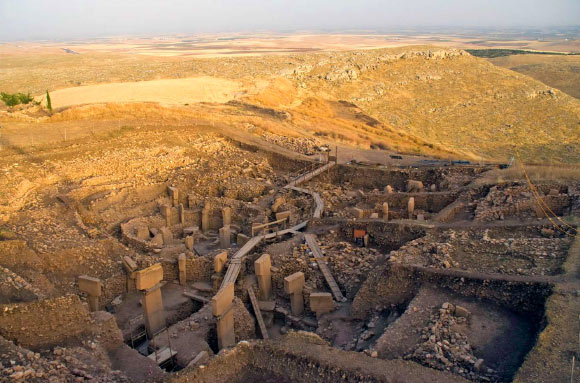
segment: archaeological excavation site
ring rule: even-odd
[[[580,87],[580,31],[538,34],[426,34],[245,34],[30,42],[2,42],[3,19],[0,13],[0,383],[486,383],[580,383],[580,100],[574,97]],[[157,13],[157,7],[134,2],[86,1],[95,4],[132,4],[130,21],[153,27],[132,8]]]
[[[580,216],[580,183],[499,182],[489,175],[501,171],[497,165],[444,162],[402,166],[342,161],[335,148],[322,147],[307,155],[245,141],[199,128],[192,130],[134,132],[102,142],[77,144],[60,148],[50,160],[21,171],[15,162],[5,179],[12,180],[20,172],[46,173],[45,184],[19,184],[12,187],[14,210],[0,232],[0,380],[35,382],[280,382],[564,382],[571,358],[578,350],[578,330],[580,242],[574,235],[576,227],[561,218]]]

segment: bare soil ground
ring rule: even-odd
[[[204,102],[213,102],[224,103],[235,98],[235,95],[244,91],[239,83],[228,80],[210,77],[199,77],[199,78],[156,80],[138,82],[91,85],[62,89],[51,93],[52,108],[61,108],[76,105],[113,102],[117,103],[130,102],[157,102],[163,104],[184,104]],[[44,96],[38,96],[44,102]]]

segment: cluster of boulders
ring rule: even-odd
[[[278,135],[265,131],[261,133],[261,138],[268,142],[272,143],[295,152],[300,153],[306,155],[312,155],[316,153],[318,148],[319,148],[320,144],[317,140],[313,138],[303,137],[294,137]]]
[[[531,218],[535,216],[534,212],[531,208],[534,206],[533,196],[528,187],[523,185],[506,188],[495,186],[492,187],[486,197],[477,202],[474,219],[477,221],[490,221],[503,220],[507,217],[516,215],[521,218]]]
[[[353,68],[347,67],[343,68],[338,68],[326,73],[326,74],[319,76],[323,79],[327,81],[352,81],[357,80],[359,75],[358,71]]]
[[[347,296],[354,296],[360,286],[373,268],[376,262],[384,256],[378,250],[371,248],[359,247],[344,241],[324,241],[330,245],[320,247],[327,257],[328,255],[329,266],[334,277],[343,292]]]
[[[485,382],[498,381],[498,377],[495,371],[485,365],[485,361],[477,357],[466,336],[457,330],[468,321],[471,314],[466,308],[445,302],[436,313],[431,316],[429,324],[421,330],[421,337],[422,343],[414,350],[405,355],[404,359],[413,360],[432,368],[450,371],[471,380]]]
[[[0,381],[7,382],[28,382],[32,383],[49,382],[57,383],[66,382],[129,382],[128,378],[120,371],[111,371],[106,364],[98,362],[99,359],[92,355],[97,346],[94,342],[88,342],[85,348],[81,347],[69,348],[56,347],[53,351],[47,354],[40,354],[15,345],[0,337],[0,349],[4,350],[0,356]]]
[[[434,238],[430,238],[428,235],[409,242],[395,251],[391,251],[389,261],[437,268],[456,268],[460,266],[459,262],[453,259],[454,246],[450,243],[445,241],[438,241]],[[448,232],[450,239],[455,237],[453,230]]]
[[[427,267],[442,268],[458,268],[478,271],[485,273],[517,274],[524,275],[551,275],[558,272],[559,268],[566,256],[570,241],[566,238],[557,238],[553,229],[541,228],[536,236],[521,236],[513,235],[509,237],[496,234],[492,236],[489,230],[447,230],[441,233],[429,233],[425,236],[409,242],[390,254],[389,262],[394,262]]]
[[[370,248],[359,247],[347,242],[337,240],[337,233],[332,229],[329,235],[325,237],[319,242],[319,246],[325,257],[322,261],[328,265],[333,276],[345,296],[353,297],[356,292],[374,266],[377,260],[383,256],[378,250]],[[308,269],[308,274],[312,274],[316,279],[320,279],[321,274],[317,263],[314,259],[312,253],[306,244],[294,247],[293,256],[297,263]],[[326,286],[325,281],[322,286]]]

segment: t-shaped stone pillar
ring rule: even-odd
[[[223,226],[231,225],[231,215],[232,209],[229,207],[224,207],[222,210]]]
[[[383,219],[386,221],[388,221],[389,211],[389,207],[388,202],[384,202],[382,206],[383,215]]]
[[[311,311],[316,313],[317,318],[326,313],[333,311],[334,307],[332,296],[330,293],[325,293],[320,292],[316,293],[311,293],[309,298]]]
[[[188,250],[193,251],[194,249],[194,237],[190,235],[185,237],[185,245]]]
[[[303,314],[304,310],[304,303],[303,294],[302,294],[305,282],[305,277],[303,272],[297,272],[293,274],[284,278],[284,288],[286,293],[290,295],[291,303],[291,308],[293,316],[299,316]]]
[[[214,291],[218,291],[223,279],[222,273],[225,267],[227,260],[227,251],[222,251],[222,252],[214,256],[214,273],[211,277],[213,283],[213,287]]]
[[[277,213],[278,210],[280,206],[286,203],[286,201],[284,197],[277,197],[274,202],[271,209],[273,211],[271,212]]]
[[[172,209],[170,205],[165,205],[161,206],[162,215],[163,215],[166,221],[166,226],[171,226],[172,221],[171,219],[172,213]]]
[[[179,218],[179,223],[184,224],[185,222],[185,209],[183,205],[184,204],[178,204],[177,209],[178,214]]]
[[[178,257],[178,259],[179,281],[180,285],[185,286],[186,284],[187,279],[186,268],[186,262],[187,262],[185,253],[181,253]]]
[[[202,230],[203,232],[207,232],[210,228],[210,214],[211,208],[209,203],[206,203],[202,210]]]
[[[161,289],[161,282],[163,278],[163,269],[161,264],[157,263],[145,269],[136,272],[136,289],[144,291],[143,303],[145,326],[149,337],[151,338],[166,326]]]
[[[218,348],[221,349],[235,344],[234,319],[233,305],[234,291],[234,283],[227,283],[211,300],[212,314],[217,318],[217,326]]]
[[[231,233],[230,226],[228,225],[219,229],[219,233],[220,245],[223,248],[229,248],[231,244]]]
[[[223,251],[215,256],[214,259],[214,269],[215,273],[222,273],[223,270],[225,266],[225,264],[227,260],[227,251]]]
[[[412,219],[414,213],[415,207],[415,202],[414,197],[410,197],[408,203],[408,209],[409,219]]]
[[[80,276],[78,280],[79,289],[83,292],[87,294],[88,298],[89,311],[99,311],[99,298],[102,294],[102,283],[100,279],[92,277],[86,276]]]
[[[175,187],[168,187],[168,192],[171,202],[174,207],[177,207],[179,203],[179,192],[177,188]]]
[[[272,294],[271,271],[271,260],[269,254],[264,254],[254,262],[255,272],[258,280],[259,292],[259,300],[266,301],[270,300]]]

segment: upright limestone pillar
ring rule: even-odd
[[[413,217],[414,212],[415,208],[415,202],[414,197],[410,197],[408,203],[408,209],[409,219],[412,219]]]
[[[163,269],[161,264],[157,263],[145,269],[136,272],[136,285],[137,289],[143,291],[144,296],[142,300],[144,313],[146,332],[151,339],[162,329],[166,327],[160,282],[163,280]]]
[[[231,233],[230,226],[228,225],[219,229],[219,233],[220,245],[223,248],[229,248],[231,244]]]
[[[383,216],[383,220],[388,221],[389,213],[389,207],[388,202],[384,202],[382,206]]]
[[[178,257],[178,261],[179,279],[180,285],[185,286],[187,281],[186,266],[186,261],[187,261],[185,253],[181,253]]]
[[[217,327],[218,347],[221,349],[231,346],[235,344],[234,319],[233,305],[234,291],[234,283],[229,283],[225,286],[211,299],[212,314],[217,320]]]
[[[170,228],[171,224],[172,209],[170,205],[163,205],[161,208],[162,214],[164,217],[166,221],[166,226]]]
[[[168,187],[168,193],[173,207],[177,207],[179,203],[179,192],[177,188],[175,187]]]
[[[78,280],[79,289],[83,292],[87,294],[87,298],[89,309],[91,312],[99,310],[99,298],[102,294],[102,283],[100,279],[92,277],[86,276],[80,276]]]
[[[227,251],[223,251],[214,257],[214,274],[212,275],[213,287],[214,291],[217,291],[223,279],[223,275],[222,274],[226,264],[227,260]]]
[[[210,204],[206,202],[202,210],[202,230],[203,232],[207,232],[210,228],[210,213],[211,209]]]
[[[184,204],[178,204],[177,208],[179,219],[179,223],[184,224],[185,222],[185,209],[183,205]]]
[[[226,207],[222,209],[222,214],[223,226],[226,226],[231,225],[231,216],[232,210],[230,207]]]
[[[321,292],[317,292],[315,293],[311,293],[309,298],[311,311],[315,313],[318,319],[324,314],[330,312],[334,310],[334,304],[331,293]]]
[[[272,295],[271,267],[271,259],[269,254],[264,254],[254,262],[255,270],[256,275],[258,280],[259,292],[258,296],[259,300],[266,301],[270,300]]]
[[[188,250],[193,251],[194,249],[194,237],[191,235],[187,236],[186,235],[185,241],[185,245],[187,249]]]
[[[298,316],[302,315],[304,311],[304,307],[303,290],[305,282],[305,277],[303,272],[298,272],[284,278],[284,288],[286,293],[290,295],[291,303],[291,310],[293,315]]]

